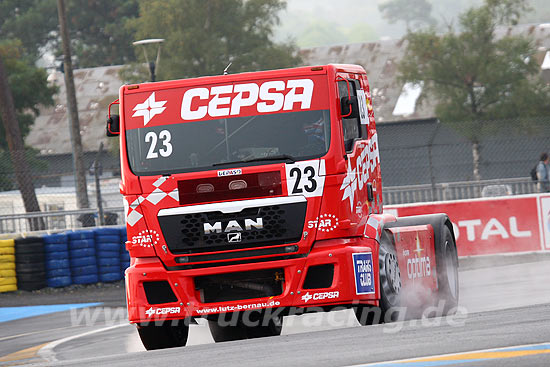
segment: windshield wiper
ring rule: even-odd
[[[245,163],[260,161],[284,160],[287,160],[293,163],[295,162],[295,158],[292,156],[285,154],[281,154],[279,155],[275,155],[263,157],[259,157],[249,158],[237,161],[227,162],[222,162],[213,164],[212,166],[216,166],[232,164]]]

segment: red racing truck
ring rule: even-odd
[[[457,252],[451,221],[443,214],[398,218],[383,211],[379,145],[367,76],[363,68],[355,65],[328,65],[158,82],[121,86],[119,97],[119,115],[109,114],[107,135],[119,135],[121,159],[121,192],[124,196],[131,267],[126,270],[126,290],[129,321],[135,324],[146,349],[182,346],[187,342],[189,324],[196,318],[206,318],[215,342],[280,334],[284,315],[352,307],[361,325],[392,320],[438,303],[440,314],[452,313],[458,302]]]

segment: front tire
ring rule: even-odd
[[[241,319],[237,320],[235,325],[220,325],[220,320],[226,316],[221,314],[217,320],[208,320],[208,323],[211,334],[215,342],[221,342],[257,338],[262,337],[277,336],[281,334],[282,328],[282,317],[275,317],[270,319],[267,325],[263,325],[263,316],[251,321],[259,322],[259,325],[249,326],[245,325]]]
[[[189,326],[180,321],[180,324],[176,325],[172,325],[172,321],[166,321],[159,325],[153,322],[147,325],[137,325],[137,330],[144,347],[148,350],[152,350],[177,347],[185,346],[187,342],[188,336]]]
[[[402,287],[401,276],[395,246],[390,236],[384,234],[381,240],[379,251],[379,271],[380,297],[380,308],[367,305],[360,305],[354,308],[355,315],[360,324],[364,326],[369,325],[400,320],[405,310],[400,308],[402,304],[401,297],[401,291]]]

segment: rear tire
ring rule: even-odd
[[[437,270],[438,290],[438,298],[439,302],[444,302],[443,309],[443,315],[447,315],[455,312],[458,305],[459,293],[458,270],[458,259],[455,239],[448,226],[444,226],[443,235],[440,241],[435,245]]]
[[[157,325],[153,322],[148,325],[137,325],[137,330],[144,347],[148,350],[152,350],[185,346],[188,338],[189,326],[180,321],[180,325],[173,326],[171,321],[166,321],[161,325]]]

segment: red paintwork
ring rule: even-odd
[[[360,303],[378,305],[380,294],[378,279],[378,246],[383,224],[396,220],[392,215],[382,214],[382,188],[375,122],[368,82],[363,68],[353,65],[328,65],[314,70],[310,67],[160,82],[120,87],[121,130],[120,143],[122,178],[121,191],[127,204],[128,234],[127,248],[132,258],[132,265],[126,271],[127,299],[130,323],[145,322],[156,318],[175,319],[243,309],[243,304],[255,308],[294,306],[298,307]],[[173,174],[168,177],[154,176],[135,176],[130,169],[126,155],[125,130],[143,127],[144,118],[132,116],[135,104],[143,103],[154,91],[156,100],[166,101],[164,113],[152,117],[147,126],[155,126],[183,123],[180,113],[183,93],[190,88],[219,86],[285,80],[310,79],[315,83],[310,109],[329,109],[331,116],[331,145],[327,154],[321,158],[310,162],[318,168],[319,180],[324,180],[324,187],[319,194],[307,196],[307,210],[302,239],[296,243],[301,258],[186,270],[167,271],[166,267],[177,266],[174,254],[161,248],[165,243],[157,218],[159,210],[194,205],[180,205],[177,190],[179,181],[213,178],[218,176],[217,170]],[[193,276],[226,273],[270,268],[284,268],[285,276],[284,291],[282,295],[270,298],[206,304],[200,302],[194,287]],[[336,81],[342,78],[358,79],[366,96],[367,116],[365,122],[368,132],[367,139],[356,141],[352,153],[346,154],[343,142],[338,91]],[[321,292],[338,292],[336,297],[304,300],[303,280],[309,265],[335,263],[334,281],[330,288],[309,291],[310,294]],[[352,253],[372,253],[375,292],[371,294],[356,295]],[[142,284],[146,280],[168,280],[179,301],[173,303],[152,306],[147,303]],[[281,176],[282,193],[277,197],[288,197],[294,184],[288,176],[289,165],[284,162],[264,165],[232,168],[242,168],[242,175],[252,175],[260,172],[279,171]],[[429,253],[433,255],[433,240],[429,241],[427,227],[415,232]],[[400,250],[413,246],[408,232],[401,232]],[[253,106],[241,108],[241,116],[258,113]],[[375,199],[371,202],[367,201],[367,183],[372,185]],[[206,100],[194,100],[193,109],[206,104]],[[435,274],[435,259],[431,259],[432,273]],[[426,281],[424,285],[433,289],[433,284]],[[193,256],[189,255],[189,264],[193,264]],[[299,110],[299,104],[295,104],[293,110]]]
[[[401,272],[401,279],[404,287],[412,286],[426,289],[437,290],[437,281],[435,267],[436,261],[434,248],[433,233],[433,229],[431,225],[421,225],[417,226],[391,228],[390,231],[394,236],[395,242],[395,247]]]

